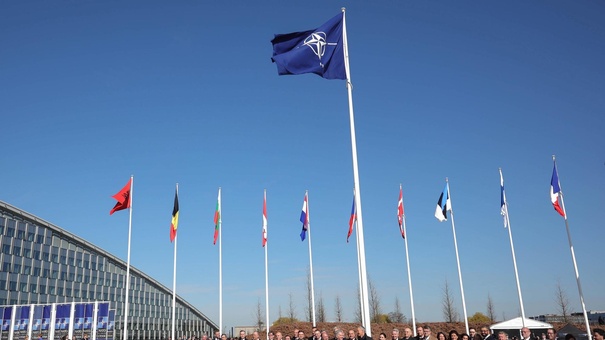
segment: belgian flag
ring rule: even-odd
[[[174,206],[172,214],[172,218],[170,230],[170,241],[173,242],[176,237],[178,225],[179,208],[178,197],[178,186],[175,195]]]

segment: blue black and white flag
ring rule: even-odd
[[[447,219],[447,210],[451,211],[451,206],[449,192],[449,186],[447,182],[446,185],[438,200],[435,212],[435,217],[441,222],[446,221]]]
[[[346,79],[344,59],[343,36],[343,23],[344,13],[340,13],[319,27],[315,29],[299,32],[295,32],[284,34],[276,34],[272,41],[273,47],[273,52],[272,61],[276,63],[279,75],[296,75],[308,73],[314,73],[326,79]]]
[[[507,204],[504,187],[503,183],[503,179],[502,170],[500,169],[501,189],[501,214],[503,217],[503,221],[505,229],[508,225],[508,213]]]

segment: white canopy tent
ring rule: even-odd
[[[491,325],[490,328],[493,333],[500,331],[506,332],[511,339],[514,336],[521,340],[520,331],[523,326],[522,317],[518,317],[512,319]],[[554,327],[551,324],[530,319],[525,318],[525,327],[528,327],[532,333],[534,338],[540,338],[541,333],[546,333],[546,329]]]
[[[523,326],[522,317],[518,317],[512,319],[491,325],[490,328],[492,331],[497,330],[512,330],[510,329],[520,330]],[[534,320],[525,318],[525,327],[527,327],[531,330],[536,329],[546,329],[554,327],[551,324]]]

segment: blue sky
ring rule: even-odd
[[[258,300],[264,306],[264,253],[261,243],[262,190],[267,188],[270,320],[287,311],[289,293],[293,294],[298,318],[304,317],[308,249],[300,240],[300,211],[305,190],[309,195],[316,294],[323,296],[329,319],[334,319],[334,297],[341,296],[345,319],[352,322],[357,288],[356,243],[345,243],[353,185],[346,83],[313,75],[279,76],[270,59],[272,34],[314,29],[346,7],[368,274],[379,292],[384,313],[391,312],[397,296],[406,315],[410,315],[404,244],[398,233],[396,213],[399,184],[403,185],[416,316],[419,321],[442,321],[442,290],[446,279],[455,293],[457,309],[462,314],[451,225],[434,219],[435,203],[449,177],[468,313],[485,312],[489,293],[500,319],[518,316],[519,310],[509,239],[499,212],[499,166],[503,170],[526,315],[556,313],[555,288],[559,281],[575,310],[581,311],[564,221],[553,209],[548,196],[553,153],[556,157],[587,308],[604,311],[602,252],[605,236],[601,208],[605,203],[605,160],[602,137],[605,101],[605,5],[599,1],[427,2],[423,1],[371,2],[318,1],[306,2],[251,1],[15,2],[0,2],[0,103],[3,143],[0,199],[49,221],[126,260],[128,213],[109,214],[115,193],[134,175],[132,250],[131,264],[171,287],[173,252],[169,231],[175,183],[179,183],[180,207],[177,292],[218,323],[218,247],[212,245],[213,217],[218,187],[222,187],[223,223],[224,327],[252,324]]]

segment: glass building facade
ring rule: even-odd
[[[0,201],[0,305],[42,304],[76,302],[109,301],[116,311],[115,324],[115,339],[123,340],[123,324],[126,286],[126,262],[114,256],[92,244],[52,224]],[[131,266],[130,271],[130,281],[128,323],[128,340],[158,340],[170,338],[172,323],[172,291],[144,273]],[[210,335],[219,328],[200,311],[177,295],[176,300],[176,338],[205,335]]]

